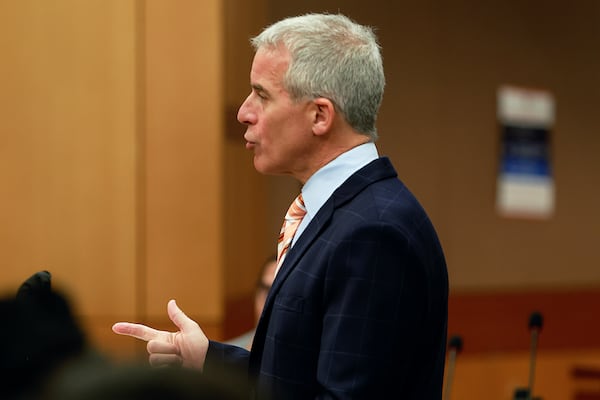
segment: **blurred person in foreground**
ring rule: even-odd
[[[66,294],[53,289],[51,272],[43,270],[34,274],[21,284],[15,296],[10,294],[0,297],[0,317],[6,327],[0,330],[0,400],[93,400],[97,399],[128,400],[144,399],[196,400],[207,399],[239,400],[247,399],[247,379],[234,372],[211,377],[201,376],[191,369],[173,368],[152,368],[144,364],[117,365],[95,349],[89,341],[73,312],[73,304]]]
[[[0,399],[36,399],[40,397],[49,383],[64,370],[74,364],[90,366],[106,365],[106,360],[92,348],[72,311],[71,302],[65,294],[53,289],[50,272],[44,270],[34,273],[20,285],[15,295],[7,295],[0,298],[0,317],[4,325],[0,332],[0,382]]]
[[[169,332],[127,322],[115,323],[113,332],[146,340],[151,365],[179,364],[211,375],[235,366],[248,374],[253,398],[295,399],[336,398],[340,399],[393,398],[426,400],[441,399],[447,328],[448,275],[444,256],[436,232],[423,208],[399,178],[388,157],[380,157],[376,146],[376,119],[385,86],[382,57],[373,29],[358,24],[342,15],[310,14],[279,20],[250,41],[256,50],[250,75],[251,92],[239,109],[238,120],[246,126],[246,147],[254,152],[254,165],[259,173],[290,176],[302,183],[301,196],[294,201],[295,208],[305,211],[286,253],[279,252],[277,271],[258,324],[251,351],[209,340],[195,321],[188,318],[172,299],[166,310],[179,331]]]

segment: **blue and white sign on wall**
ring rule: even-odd
[[[550,143],[550,134],[555,118],[555,104],[553,96],[547,91],[511,86],[501,86],[498,91],[498,105],[497,112],[501,135],[500,158],[497,185],[496,208],[501,216],[543,219],[553,216],[555,204],[555,186],[553,176]]]

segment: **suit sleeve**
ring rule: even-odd
[[[247,381],[249,355],[249,351],[240,347],[226,344],[214,341],[209,341],[209,346],[203,370],[203,375],[209,378],[216,379],[221,379],[224,377],[232,378],[239,381]]]

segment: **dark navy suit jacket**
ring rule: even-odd
[[[289,252],[274,282],[258,325],[251,352],[210,341],[205,371],[220,371],[223,366],[237,366],[248,370],[258,398],[289,399],[337,398],[342,399],[404,399],[425,400],[441,398],[446,346],[448,279],[444,256],[434,228],[422,207],[400,180],[388,158],[377,159],[355,173],[335,191],[314,217]]]

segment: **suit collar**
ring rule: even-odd
[[[332,196],[328,199],[308,225],[293,247],[289,250],[270,291],[267,302],[272,301],[272,297],[277,293],[279,287],[293,269],[297,261],[314,240],[330,219],[335,209],[341,206],[349,201],[368,186],[377,181],[398,176],[388,157],[382,157],[371,162],[351,176],[338,188],[333,192]]]

